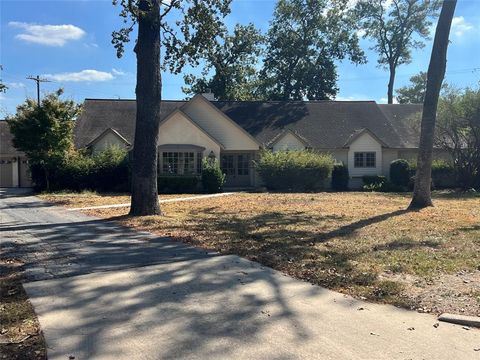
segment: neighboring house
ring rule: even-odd
[[[158,174],[173,175],[198,174],[201,169],[201,158],[214,157],[220,160],[221,167],[227,176],[226,186],[233,187],[258,186],[262,181],[252,169],[252,160],[257,158],[261,149],[284,150],[312,149],[329,153],[338,161],[348,165],[352,187],[360,186],[362,175],[388,175],[390,162],[398,158],[416,158],[419,136],[409,124],[410,118],[422,110],[422,105],[379,105],[372,101],[245,101],[212,101],[200,94],[187,101],[162,101],[158,146]],[[114,144],[129,149],[133,146],[135,125],[136,104],[134,100],[86,99],[82,113],[76,123],[75,132],[75,145],[80,148],[90,148],[94,154]],[[437,156],[445,156],[439,150]]]
[[[0,120],[0,187],[28,187],[32,186],[27,159],[24,153],[17,150],[12,143],[12,135],[6,121]]]

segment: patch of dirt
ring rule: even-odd
[[[12,257],[10,258],[0,258],[0,359],[17,360],[40,360],[47,359],[46,350],[46,346],[37,317],[25,291],[22,285],[23,262],[17,258]]]
[[[379,278],[399,282],[403,284],[403,295],[417,305],[413,308],[420,312],[433,313],[437,314],[446,313],[451,313],[465,315],[480,316],[480,271],[462,271],[455,274],[442,274],[429,279],[425,279],[414,275],[385,273],[381,274]]]

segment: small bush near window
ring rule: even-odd
[[[220,168],[218,160],[211,161],[211,160],[205,158],[202,162],[202,175],[201,177],[203,190],[208,193],[213,193],[222,192],[225,181],[225,175]]]
[[[331,175],[334,161],[330,155],[320,154],[313,151],[277,151],[279,152],[264,151],[261,155],[260,160],[255,163],[255,167],[268,189],[275,190],[303,191],[323,189],[325,180]]]
[[[410,171],[410,166],[407,160],[402,159],[398,159],[391,162],[390,167],[390,181],[394,184],[399,186],[408,187],[410,180],[411,176]]]
[[[171,194],[186,193],[193,193],[198,192],[199,177],[195,176],[177,176],[174,175],[170,176],[159,176],[157,181],[159,193],[167,193]]]
[[[332,173],[331,186],[333,190],[341,191],[344,190],[348,190],[349,178],[349,174],[348,167],[343,164],[335,164],[333,167]]]

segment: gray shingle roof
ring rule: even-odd
[[[5,154],[10,155],[18,155],[16,156],[24,155],[24,153],[19,151],[13,146],[12,139],[13,137],[11,133],[8,125],[6,121],[2,120],[0,120],[0,154],[5,155]]]
[[[77,119],[74,131],[74,137],[75,145],[80,148],[84,147],[110,127],[115,130],[133,144],[135,132],[136,108],[136,100],[93,99],[86,99],[84,103],[82,114]],[[171,101],[167,100],[162,102],[161,109],[161,121],[173,111],[183,105],[185,101]]]
[[[379,104],[378,106],[385,115],[390,121],[396,130],[399,137],[403,140],[405,148],[417,148],[419,143],[419,135],[410,124],[416,119],[420,119],[423,108],[423,104]]]
[[[415,147],[418,137],[405,123],[405,118],[418,110],[418,105],[378,105],[373,101],[298,101],[284,102],[272,101],[262,102],[212,101],[212,104],[251,134],[262,144],[266,144],[288,128],[303,138],[314,147],[320,149],[342,148],[353,134],[367,128],[388,147],[396,148]],[[109,128],[116,130],[130,142],[133,143],[136,105],[134,100],[108,100],[86,99],[83,112],[77,121],[75,129],[75,142],[78,147],[83,147]],[[185,104],[185,101],[162,101],[161,120],[171,112]]]

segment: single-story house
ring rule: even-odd
[[[214,157],[220,160],[220,165],[227,176],[226,187],[253,187],[261,184],[261,180],[252,168],[252,163],[262,148],[290,150],[311,149],[332,154],[336,160],[348,166],[352,187],[360,186],[362,175],[389,175],[389,164],[397,158],[412,159],[417,157],[419,135],[410,124],[412,116],[422,111],[422,105],[385,105],[370,101],[216,101],[203,95],[197,95],[186,101],[162,101],[158,145],[158,175],[199,174],[203,157]],[[134,146],[136,100],[86,99],[83,111],[75,126],[75,143],[78,148],[89,148],[94,154],[110,146],[115,145],[129,149]],[[436,157],[447,156],[442,151],[436,150]]]
[[[6,121],[0,120],[0,187],[28,187],[32,186],[31,178],[29,172],[27,159],[24,153],[19,151],[13,146],[12,139],[12,135]]]

